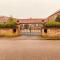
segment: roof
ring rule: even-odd
[[[60,8],[59,10],[52,14],[53,15],[48,16],[48,18],[47,19],[54,15],[58,13],[60,13]]]
[[[17,22],[18,20],[20,24],[21,24],[25,23],[23,24],[29,23],[27,24],[32,23],[41,23],[47,20],[45,19],[18,19]]]
[[[7,20],[11,17],[4,16],[0,16],[0,23],[7,22]],[[14,19],[16,19],[15,17]]]
[[[46,20],[48,19],[39,18],[35,18],[23,19],[18,19],[14,18],[18,21],[19,21],[20,25],[21,24],[25,23],[23,24],[28,23],[28,24],[31,23],[40,23],[48,21]],[[1,23],[6,22],[8,22],[6,21],[10,18],[5,16],[0,16],[0,22],[3,22]]]
[[[4,16],[0,16],[0,22],[6,22],[8,19],[8,17]]]

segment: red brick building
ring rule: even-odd
[[[24,27],[25,26],[29,26],[33,27],[34,25],[34,27],[39,26],[41,26],[41,24],[47,22],[51,20],[55,20],[58,15],[60,15],[60,10],[58,10],[58,11],[51,15],[47,18],[46,19],[40,18],[35,18],[23,19],[15,19],[17,20],[16,23]],[[10,18],[5,16],[0,16],[0,21],[1,23],[8,22],[6,21]]]
[[[48,15],[47,21],[53,20],[57,19],[55,18],[60,15],[60,10],[57,11],[51,15],[49,17]]]

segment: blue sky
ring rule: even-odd
[[[29,17],[36,18],[45,18],[52,14],[56,11],[60,9],[60,0],[0,0],[0,16],[8,16],[12,15],[13,17],[22,18],[31,18]]]

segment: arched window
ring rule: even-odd
[[[16,29],[13,29],[13,33],[16,33]]]
[[[44,20],[41,21],[44,22]]]
[[[47,33],[47,29],[44,29],[44,32]]]

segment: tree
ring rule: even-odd
[[[0,22],[0,28],[5,28],[5,24],[1,24]]]
[[[6,27],[7,28],[16,28],[17,27],[16,24],[16,19],[15,19],[12,17],[10,17],[7,22]]]
[[[60,22],[52,21],[50,21],[46,23],[43,25],[46,27],[60,27]]]
[[[7,24],[16,24],[16,19],[12,17],[10,17],[7,22]]]
[[[0,23],[0,28],[11,28],[16,29],[17,25],[16,24],[16,19],[15,19],[11,17],[10,17],[7,22],[8,23]]]
[[[55,20],[55,21],[60,22],[60,15],[58,15]]]

